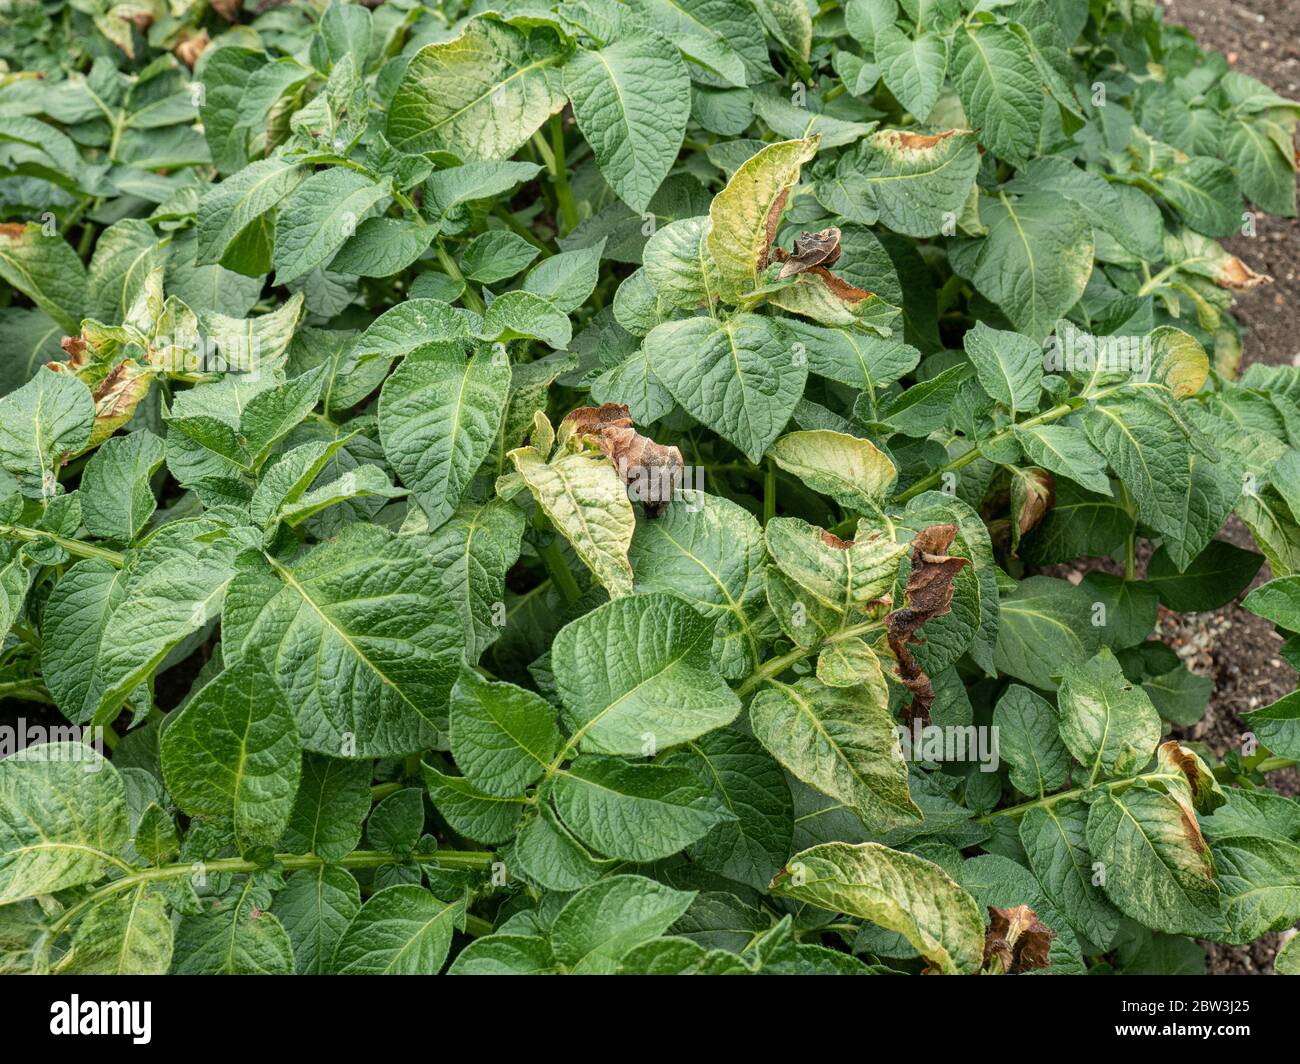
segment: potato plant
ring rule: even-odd
[[[1300,368],[1240,365],[1233,292],[1269,281],[1218,242],[1296,209],[1295,104],[1201,50],[1147,0],[536,0],[247,3],[15,1],[0,14],[0,682],[9,734],[0,767],[0,969],[60,973],[1121,973],[1195,970],[1205,942],[1248,944],[1300,919],[1300,805],[1268,784],[1300,757],[1300,695],[1241,715],[1241,745],[1223,754],[1180,736],[1204,715],[1213,687],[1158,637],[1157,613],[1226,606],[1271,568],[1241,605],[1280,628],[1286,660],[1300,664]],[[1215,538],[1235,513],[1259,552]]]

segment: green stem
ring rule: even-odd
[[[376,802],[399,790],[403,789],[406,785],[401,782],[386,782],[388,783],[377,784],[371,787],[371,800]]]
[[[1277,771],[1297,766],[1297,760],[1285,757],[1273,756],[1264,759],[1252,768],[1254,772],[1265,773],[1273,771]]]
[[[52,542],[78,558],[95,558],[108,562],[117,568],[122,568],[125,559],[121,553],[78,540],[72,539],[49,532],[18,526],[0,525],[0,535],[6,535],[29,542]]]
[[[455,281],[460,283],[463,287],[461,298],[468,308],[481,315],[485,313],[486,307],[481,297],[469,284],[464,277],[455,261],[445,247],[441,240],[435,242],[434,247],[437,258],[444,271]]]
[[[554,166],[552,172],[557,198],[567,231],[571,232],[579,223],[578,212],[567,180],[562,115],[558,114],[551,119],[551,139]]]
[[[29,679],[0,683],[0,700],[7,699],[19,699],[51,705],[56,705],[46,689],[38,680]]]
[[[538,554],[545,566],[552,581],[559,590],[567,603],[575,603],[581,598],[582,592],[565,559],[557,536],[551,535],[543,545],[537,547]]]
[[[810,647],[796,647],[785,654],[768,660],[752,672],[736,689],[736,693],[742,700],[764,683],[776,677],[800,661],[818,654],[829,645],[858,637],[882,627],[881,620],[873,619],[844,629],[829,636]]]
[[[106,897],[144,884],[193,875],[201,864],[204,874],[226,873],[245,874],[255,872],[267,866],[240,858],[219,858],[203,862],[183,862],[145,869],[136,869],[115,858],[109,859],[128,874],[103,886],[78,904],[65,911],[50,928],[51,937],[57,937],[78,914]],[[286,871],[321,868],[328,864],[349,868],[375,868],[394,862],[393,854],[382,851],[355,851],[329,863],[314,854],[276,854],[272,861]],[[496,855],[488,851],[462,851],[438,850],[431,853],[412,853],[409,859],[417,863],[457,869],[485,869],[490,867]]]
[[[1079,787],[992,812],[976,819],[976,823],[988,823],[998,817],[1007,817],[1018,818],[1034,808],[1047,808],[1060,802],[1078,798],[1087,792],[1101,788],[1112,793],[1124,790],[1140,781],[1172,781],[1184,779],[1179,774],[1158,770],[1137,776],[1091,784],[1085,787]]]
[[[1148,295],[1167,280],[1178,269],[1178,265],[1169,265],[1147,280],[1138,290],[1137,295],[1140,298]]]
[[[943,473],[955,471],[969,464],[981,455],[981,446],[975,445],[971,450],[942,466],[917,482],[898,496],[896,501],[905,502],[942,482]],[[1040,424],[1056,420],[1076,410],[1076,404],[1062,403],[1015,426],[1022,429],[1034,427]],[[990,446],[1014,436],[1014,428],[1007,428],[991,436],[985,443]]]

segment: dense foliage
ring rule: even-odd
[[[48,739],[0,761],[0,968],[59,972],[1086,972],[1192,971],[1205,941],[1245,944],[1300,919],[1300,805],[1268,788],[1266,774],[1300,757],[1300,695],[1244,715],[1242,747],[1225,755],[1168,734],[1201,718],[1212,688],[1154,635],[1158,610],[1203,611],[1233,601],[1267,560],[1274,576],[1244,601],[1285,633],[1284,656],[1300,657],[1300,368],[1239,368],[1232,291],[1267,281],[1217,241],[1296,207],[1295,105],[1201,50],[1141,0],[628,0],[239,4],[233,0],[14,0],[0,15],[0,603],[0,695]],[[1110,556],[1078,583],[1041,573],[1050,564]],[[1235,512],[1263,555],[1214,538]]]

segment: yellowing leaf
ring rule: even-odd
[[[820,138],[815,136],[807,139],[781,142],[764,148],[741,165],[723,190],[714,199],[710,207],[711,226],[707,245],[721,277],[721,298],[733,302],[756,286],[758,274],[765,266],[779,220],[791,190],[799,180],[802,165],[815,156]]]

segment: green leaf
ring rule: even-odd
[[[475,786],[490,794],[505,797],[519,795],[540,777],[558,751],[560,743],[554,708],[539,695],[511,684],[488,681],[471,669],[464,668],[452,692],[450,715],[450,738],[452,752],[457,764]]]
[[[809,59],[812,36],[811,17],[807,5],[797,0],[757,0],[754,6],[764,27],[796,58],[806,63]]]
[[[948,66],[948,52],[944,37],[938,34],[922,32],[912,39],[889,23],[875,32],[874,51],[886,87],[920,123],[926,121],[938,100]]]
[[[279,848],[291,853],[313,853],[327,861],[338,861],[356,848],[361,838],[363,824],[371,806],[370,780],[372,767],[370,762],[345,760],[308,752],[303,758],[300,782]]]
[[[529,272],[523,283],[523,290],[541,296],[560,312],[571,313],[588,300],[597,283],[600,263],[606,241],[602,239],[589,247],[560,253],[546,258]]]
[[[549,890],[571,892],[594,883],[615,862],[595,859],[554,816],[548,807],[543,807],[539,815],[526,820],[514,840],[514,857],[518,869],[525,878]]]
[[[1153,404],[1137,400],[1120,400],[1092,406],[1083,414],[1083,427],[1090,441],[1105,457],[1136,503],[1139,520],[1157,531],[1176,538],[1181,536],[1189,491],[1189,447],[1177,424],[1167,412]]]
[[[534,293],[517,290],[506,293],[492,302],[484,316],[482,329],[476,334],[482,339],[492,341],[505,341],[522,338],[542,340],[558,350],[566,349],[571,339],[571,325],[568,317],[547,299]]]
[[[999,752],[1011,763],[1010,778],[1013,785],[1025,795],[1042,797],[1063,787],[1069,779],[1070,754],[1058,735],[1057,711],[1032,690],[1013,683],[1003,693],[994,709],[993,725],[998,731]]]
[[[21,493],[32,498],[46,498],[57,494],[57,471],[63,461],[84,449],[89,443],[95,415],[95,403],[87,386],[74,375],[43,368],[22,387],[0,398],[0,467],[17,478]]]
[[[1087,436],[1079,429],[1069,425],[1045,424],[1027,428],[1015,427],[1014,436],[1031,462],[1059,476],[1067,477],[1088,490],[1103,495],[1111,495],[1110,479],[1107,473],[1105,459],[1089,442]]]
[[[1263,556],[1219,540],[1213,540],[1180,572],[1164,545],[1154,553],[1148,563],[1147,581],[1154,587],[1163,605],[1180,612],[1197,612],[1216,609],[1227,604],[1248,587],[1263,563]],[[1250,594],[1243,603],[1245,608],[1258,613],[1252,599],[1256,605],[1273,593],[1264,590],[1272,585],[1267,584]],[[1279,623],[1275,617],[1266,612],[1261,614]],[[1300,615],[1295,623],[1300,624]]]
[[[445,775],[425,764],[423,768],[425,782],[433,805],[454,831],[476,841],[492,844],[507,842],[516,834],[526,803],[522,796],[503,798],[480,790],[464,777]]]
[[[518,507],[498,497],[480,507],[464,506],[429,537],[426,550],[458,614],[466,638],[468,662],[474,663],[499,636],[504,625],[505,584],[507,572],[518,560],[525,519]]]
[[[449,41],[424,45],[411,59],[391,100],[385,133],[393,147],[408,153],[448,150],[467,160],[504,160],[514,154],[547,118],[566,104],[558,65],[565,56],[544,33],[530,34],[483,16],[467,22],[459,36]],[[479,196],[498,194],[485,188]]]
[[[126,544],[133,542],[154,512],[156,505],[150,481],[165,457],[163,440],[147,430],[143,430],[108,439],[94,452],[84,470],[80,487],[82,517],[87,531],[94,535]]]
[[[1058,690],[1061,737],[1074,756],[1089,773],[1092,781],[1110,777],[1128,775],[1142,768],[1150,760],[1161,733],[1160,720],[1150,699],[1142,689],[1128,681],[1110,649],[1105,647],[1086,664],[1066,667]]]
[[[391,194],[388,184],[376,182],[357,172],[341,168],[331,168],[311,175],[287,195],[277,213],[272,261],[275,271],[275,283],[281,285],[299,278],[328,263],[357,230],[357,226],[369,211]]]
[[[763,565],[766,556],[761,526],[745,509],[730,500],[690,489],[678,493],[673,504],[657,519],[638,523],[628,556],[634,569],[636,591],[670,592],[688,600],[698,613],[716,620],[712,653],[722,675],[732,680],[746,675],[760,664],[760,639],[757,618],[763,599]]]
[[[1268,706],[1242,714],[1241,718],[1270,752],[1282,757],[1300,759],[1300,695],[1293,693]]]
[[[550,938],[555,958],[572,975],[612,974],[623,958],[633,947],[663,934],[687,909],[696,896],[696,892],[675,890],[650,879],[633,875],[620,875],[605,879],[575,894],[554,918]]]
[[[253,278],[270,270],[274,224],[268,214],[303,181],[305,173],[295,162],[279,157],[255,161],[206,191],[197,206],[197,264],[218,264]]]
[[[1080,935],[1104,949],[1113,942],[1120,928],[1121,916],[1096,883],[1092,857],[1088,848],[1086,833],[1089,807],[1080,801],[1068,800],[1028,809],[1021,820],[1019,835],[1032,869],[1047,896]]]
[[[59,973],[83,975],[166,975],[171,962],[173,945],[172,925],[162,896],[141,884],[128,892],[109,896],[93,904],[77,926],[69,948],[56,969]]]
[[[790,850],[794,824],[793,802],[781,767],[753,737],[733,728],[715,730],[670,755],[665,763],[688,768],[734,815],[736,819],[718,825],[688,849],[689,856],[704,868],[762,891],[783,864]]]
[[[1041,348],[1029,338],[1014,332],[992,329],[980,321],[963,336],[964,349],[974,366],[980,383],[989,396],[1010,409],[1013,416],[1019,412],[1031,412],[1037,409],[1042,388],[1043,358]]]
[[[907,788],[907,768],[888,706],[888,691],[878,667],[874,676],[852,688],[832,688],[807,678],[790,685],[771,682],[756,694],[750,705],[750,720],[756,737],[785,768],[804,783],[850,807],[870,830],[881,832],[917,823],[922,817]]]
[[[1105,867],[1104,891],[1109,899],[1128,916],[1151,928],[1172,934],[1213,935],[1222,927],[1219,887],[1215,884],[1212,857],[1194,817],[1169,796],[1149,789],[1131,789],[1120,794],[1105,793],[1091,805],[1087,823],[1087,842],[1094,859]]]
[[[565,825],[584,842],[607,856],[635,862],[648,862],[670,856],[702,838],[717,825],[733,816],[687,769],[651,763],[634,764],[616,758],[587,755],[557,773],[552,787],[556,808]]]
[[[176,930],[172,974],[292,974],[295,969],[291,941],[277,916],[258,907],[254,897],[255,877],[249,876],[236,895],[196,914],[183,916]]]
[[[213,678],[169,720],[160,742],[163,773],[169,793],[188,815],[233,816],[235,836],[242,852],[278,843],[292,812],[301,772],[301,756],[293,713],[268,669],[251,653]]]
[[[34,745],[0,761],[0,904],[52,893],[102,879],[110,866],[122,864],[116,854],[127,844],[129,833],[125,790],[119,772],[91,747],[75,742]]]
[[[457,956],[448,970],[448,975],[532,975],[553,974],[557,971],[549,942],[537,936],[494,934],[470,942]]]
[[[352,919],[338,942],[331,966],[333,973],[347,975],[432,975],[440,972],[450,947],[453,931],[465,922],[465,900],[460,899],[450,904],[441,901],[428,891],[416,885],[396,885],[378,891],[368,899]]]
[[[432,745],[436,727],[445,724],[447,700],[463,649],[463,636],[445,590],[430,578],[427,559],[417,546],[375,526],[352,523],[335,539],[317,545],[290,566],[266,556],[239,574],[228,589],[222,616],[223,649],[231,662],[247,649],[267,655],[276,679],[294,709],[304,749],[345,757],[389,756],[422,750]]]
[[[466,278],[480,283],[489,284],[513,277],[532,263],[539,253],[539,249],[511,231],[491,230],[473,238],[461,255],[460,268]]]
[[[998,305],[1016,329],[1039,343],[1055,330],[1056,323],[1082,296],[1093,268],[1094,240],[1090,223],[1074,204],[1054,192],[1027,193],[1013,201],[1002,195],[998,200],[982,199],[978,212],[989,233],[977,243],[969,278],[980,293]]]
[[[105,631],[113,612],[121,603],[128,574],[108,562],[97,559],[86,559],[69,568],[53,589],[44,608],[41,665],[45,683],[63,714],[73,723],[80,724],[90,721],[98,705],[102,687],[98,664]]]
[[[564,67],[564,91],[571,99],[577,124],[590,145],[602,175],[618,196],[634,210],[644,212],[677,158],[690,112],[690,85],[686,70],[676,47],[659,34],[646,31],[623,36],[594,51],[579,50]]]
[[[1093,607],[1104,619],[1102,638],[1106,645],[1116,651],[1140,645],[1154,630],[1157,622],[1159,602],[1156,590],[1147,581],[1129,580],[1104,572],[1091,572],[1085,577],[1080,586],[1094,596]]]
[[[705,68],[731,86],[744,87],[751,72],[768,66],[767,46],[761,26],[755,25],[751,8],[735,0],[634,0],[630,5],[644,15],[647,20],[677,45],[687,59]]]
[[[388,461],[428,515],[430,527],[436,529],[457,509],[472,477],[487,456],[497,435],[510,383],[510,366],[502,351],[480,352],[467,359],[460,345],[439,342],[414,350],[385,382],[379,399],[379,428]]]
[[[61,235],[46,232],[41,223],[29,223],[0,226],[0,278],[24,294],[70,335],[78,335],[88,299],[86,270],[77,254]]]
[[[784,428],[803,391],[808,367],[791,357],[790,342],[778,320],[744,312],[722,323],[706,316],[666,322],[655,327],[644,340],[644,348],[655,376],[692,417],[735,445],[755,464]]]
[[[361,908],[360,886],[350,872],[338,866],[324,865],[317,868],[296,871],[286,879],[284,888],[275,897],[271,911],[281,922],[291,943],[296,974],[328,974],[339,940]]]
[[[975,900],[936,865],[924,859],[874,843],[854,845],[836,842],[813,847],[795,855],[773,883],[772,892],[827,909],[864,919],[903,936],[928,961],[930,969],[945,974],[972,974],[979,970],[983,962],[984,918]]]
[[[421,221],[382,217],[370,217],[360,223],[329,263],[330,271],[340,274],[352,274],[367,277],[386,277],[402,272],[424,254],[436,234],[436,229]]]
[[[1065,581],[1043,576],[1032,576],[1022,581],[1011,594],[1002,599],[994,659],[998,670],[1040,689],[1055,690],[1057,678],[1070,666],[1082,664],[1092,658],[1100,645],[1101,631],[1092,622],[1091,602],[1086,593]]]
[[[688,741],[730,723],[740,712],[740,701],[713,667],[714,622],[694,611],[686,601],[672,595],[652,592],[612,600],[562,628],[552,644],[552,665],[567,724],[579,749],[590,753],[641,756]]]
[[[404,857],[414,849],[420,840],[425,820],[423,796],[418,787],[405,787],[386,796],[377,803],[366,822],[366,840],[371,848],[390,853],[397,857]]]
[[[972,126],[978,130],[981,142],[997,156],[1016,165],[1024,164],[1037,148],[1042,112],[1043,89],[1030,52],[1024,40],[1009,27],[979,22],[959,28],[954,38],[951,72],[952,82]]]

